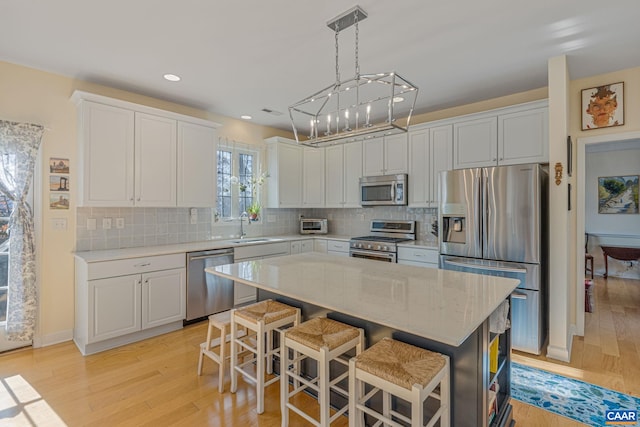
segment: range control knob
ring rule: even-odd
[[[388,246],[384,246],[383,245],[382,250],[387,251],[389,250]]]
[[[382,248],[382,246],[381,245],[377,245],[375,249],[377,250],[381,250]]]
[[[368,249],[372,249],[372,245],[370,244],[369,244],[365,247]]]
[[[358,243],[357,246],[357,247],[361,249],[362,247],[363,249],[363,244],[362,243]]]

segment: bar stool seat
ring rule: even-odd
[[[281,376],[281,399],[282,427],[289,426],[289,410],[292,410],[315,426],[325,427],[348,410],[348,405],[338,409],[332,417],[330,413],[330,390],[337,392],[348,398],[349,392],[341,388],[336,384],[348,377],[348,368],[332,379],[330,375],[330,363],[334,361],[348,367],[348,361],[340,357],[354,348],[356,355],[361,353],[364,347],[364,330],[327,318],[314,318],[299,325],[284,331],[282,335]],[[308,388],[317,392],[320,409],[320,420],[315,419],[307,413],[289,401],[290,397]],[[308,358],[315,360],[317,365],[317,376],[310,380],[300,375],[300,361]],[[293,390],[290,391],[289,378],[293,378]],[[293,350],[294,358],[289,360],[289,349]]]
[[[363,426],[363,417],[365,413],[371,415],[386,425],[399,426],[398,419],[408,423],[412,426],[424,426],[423,403],[430,398],[434,398],[440,401],[439,407],[426,425],[431,427],[440,418],[440,426],[450,426],[450,362],[448,356],[420,348],[388,338],[384,338],[370,348],[350,360],[350,388],[352,392],[349,402],[350,427]],[[411,403],[411,419],[392,410],[391,399],[393,395]],[[380,391],[383,393],[383,412],[380,413],[366,406],[366,402]],[[368,394],[364,395],[364,383],[374,386]],[[434,392],[439,385],[439,393]]]
[[[227,311],[221,312],[208,316],[208,328],[206,341],[200,344],[200,350],[197,374],[202,375],[203,359],[205,355],[219,365],[219,380],[218,389],[221,394],[224,390],[225,364],[230,357],[226,352],[224,344],[230,341],[230,335],[231,313],[228,309]],[[239,331],[238,335],[244,335],[244,331]],[[217,332],[217,337],[214,338],[214,332]],[[218,346],[218,352],[213,351]]]
[[[231,353],[231,392],[236,393],[238,374],[256,385],[257,414],[264,413],[264,391],[267,386],[279,380],[278,375],[265,381],[265,374],[271,374],[273,370],[273,356],[278,357],[280,349],[273,346],[273,332],[284,326],[291,324],[296,325],[300,323],[300,309],[272,300],[266,300],[240,308],[231,310],[231,334],[232,338]],[[238,362],[238,349],[254,354],[251,359]],[[243,336],[238,336],[238,327],[243,327],[247,329],[247,334]],[[247,368],[252,367],[255,362],[255,373],[249,372]]]

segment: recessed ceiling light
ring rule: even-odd
[[[176,82],[181,80],[182,79],[178,76],[173,74],[165,74],[163,77],[167,80],[172,82]]]
[[[248,115],[242,115],[241,118],[245,120],[251,120],[252,118],[252,116]]]
[[[393,102],[396,103],[403,102],[404,100],[404,98],[400,96],[397,96],[393,98]]]

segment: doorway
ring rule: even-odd
[[[597,195],[594,182],[587,182],[587,170],[588,165],[587,154],[606,150],[610,152],[632,149],[640,149],[640,132],[629,132],[583,138],[577,139],[577,155],[576,159],[577,169],[577,200],[576,204],[578,208],[576,214],[577,219],[576,246],[577,266],[576,279],[576,334],[583,337],[585,333],[585,314],[581,314],[585,303],[585,286],[583,278],[585,277],[585,246],[584,237],[587,230],[587,213],[586,208],[588,199],[591,206],[598,203],[592,199]],[[618,175],[616,169],[612,167],[612,175]],[[611,220],[616,221],[615,215]],[[627,231],[632,234],[632,229]]]

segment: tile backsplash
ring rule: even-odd
[[[215,221],[213,216],[214,208],[197,208],[197,222],[191,225],[189,208],[77,208],[76,251],[112,249],[184,243],[211,240],[238,238],[240,231],[239,220],[227,221]],[[371,219],[401,219],[417,221],[417,239],[436,242],[437,238],[431,232],[432,221],[437,217],[437,209],[398,207],[394,206],[347,209],[263,209],[262,220],[248,225],[245,219],[244,228],[247,236],[280,235],[298,234],[299,228],[298,216],[328,218],[329,233],[346,236],[360,236],[369,234],[369,227]],[[96,219],[96,230],[89,230],[86,225],[89,219]],[[110,229],[103,229],[103,218],[111,218],[112,224]],[[116,218],[124,218],[124,228],[116,229]]]

